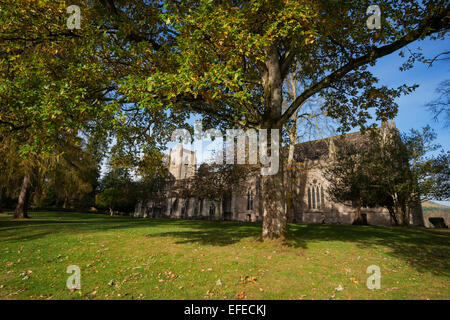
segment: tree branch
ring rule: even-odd
[[[377,59],[390,54],[422,37],[423,35],[428,36],[441,30],[449,28],[448,12],[448,8],[444,8],[437,16],[433,16],[427,19],[416,29],[407,33],[405,36],[390,44],[378,48],[374,48],[367,54],[352,60],[340,68],[330,74],[309,88],[305,90],[302,94],[298,96],[276,123],[279,125],[284,123],[288,120],[301,104],[305,102],[310,97],[324,89],[329,87],[333,82],[337,81],[351,71],[356,69]]]

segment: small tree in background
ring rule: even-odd
[[[210,164],[203,163],[198,169],[195,176],[184,182],[185,184],[178,195],[184,198],[195,197],[201,199],[209,199],[221,202],[224,197],[229,193],[238,189],[242,186],[248,176],[252,171],[253,167],[244,165]]]
[[[361,212],[361,208],[369,205],[373,202],[370,185],[372,184],[372,177],[370,172],[371,154],[369,144],[363,146],[346,142],[343,139],[336,153],[332,165],[325,169],[325,178],[329,181],[330,185],[328,189],[328,194],[333,201],[340,203],[346,203],[351,202],[356,211],[356,217],[353,224],[364,224]],[[360,151],[364,148],[364,152]]]
[[[450,157],[450,153],[442,151],[438,154],[435,152],[442,147],[438,144],[435,144],[436,135],[429,125],[419,130],[411,129],[409,133],[402,135],[402,140],[408,151],[408,155],[410,167],[415,182],[413,191],[416,196],[418,201],[437,200],[441,200],[445,201],[450,199],[450,171],[449,167]]]
[[[409,134],[400,135],[396,130],[370,135],[364,144],[355,144],[344,140],[339,146],[332,164],[325,171],[325,176],[330,183],[329,194],[333,200],[343,203],[351,201],[357,212],[356,224],[362,221],[360,214],[361,206],[371,207],[378,206],[387,208],[393,220],[396,225],[409,225],[411,217],[411,209],[426,200],[449,200],[449,153],[442,153],[437,156],[428,156],[429,153],[437,150],[439,146],[432,143],[436,136],[429,126],[420,131],[412,129]]]
[[[96,205],[100,208],[105,208],[109,210],[110,215],[113,215],[115,211],[128,212],[133,210],[138,200],[138,193],[136,183],[133,182],[129,170],[125,168],[114,168],[106,174],[101,181],[98,194],[96,196]]]

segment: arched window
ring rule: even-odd
[[[311,203],[311,189],[312,188],[308,187],[308,209],[311,209],[312,208]]]
[[[312,187],[312,208],[315,209],[316,209],[316,200],[315,193],[315,189],[316,188]]]
[[[247,194],[247,210],[253,210],[253,206],[254,198],[253,191],[251,190],[249,190]]]
[[[323,186],[319,184],[317,185],[315,184],[308,187],[307,192],[308,209],[321,209],[325,208],[325,205],[324,190]]]
[[[319,188],[320,187],[316,187],[316,191],[317,203],[317,209],[320,209],[321,207],[321,202]]]
[[[321,199],[322,208],[326,207],[325,206],[324,190],[323,186],[321,186],[321,197],[322,201]]]

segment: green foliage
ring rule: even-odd
[[[104,176],[100,184],[98,192],[96,196],[95,203],[99,208],[122,211],[123,212],[129,212],[134,209],[137,201],[136,193],[137,194],[136,188],[128,169],[118,168],[110,171]]]
[[[439,153],[435,153],[441,146],[432,142],[437,138],[435,133],[428,125],[420,130],[411,129],[409,133],[403,135],[402,139],[408,150],[410,168],[415,180],[417,180],[416,188],[414,191],[420,195],[421,201],[432,200],[441,200],[445,201],[450,199],[450,153],[442,151]]]
[[[377,85],[378,79],[366,68],[379,58],[391,54],[413,42],[425,38],[444,39],[448,30],[448,2],[444,0],[426,2],[381,0],[377,2],[383,13],[381,30],[370,31],[366,26],[368,1],[355,0],[342,2],[325,0],[177,1],[75,1],[82,8],[81,30],[68,30],[66,24],[67,15],[65,1],[3,1],[0,17],[0,138],[11,135],[21,157],[39,157],[43,154],[57,155],[58,140],[75,141],[80,134],[89,134],[90,129],[99,123],[112,133],[115,143],[112,160],[115,165],[136,169],[142,155],[160,162],[155,155],[167,141],[173,129],[180,127],[191,114],[203,116],[205,127],[231,127],[282,128],[303,103],[318,97],[324,101],[323,112],[328,116],[339,120],[341,132],[354,127],[369,128],[382,119],[393,118],[397,112],[396,97],[413,91],[415,86],[386,87]],[[282,108],[285,78],[290,72],[303,81],[303,89],[289,106]],[[274,208],[283,208],[281,197],[277,196]]]
[[[410,134],[399,135],[396,130],[390,131],[381,128],[377,134],[366,138],[364,143],[359,144],[343,141],[338,149],[333,163],[325,171],[325,175],[330,183],[329,193],[334,200],[339,202],[354,201],[360,202],[362,206],[381,206],[387,208],[396,223],[408,224],[410,212],[408,208],[412,208],[421,202],[431,199],[438,200],[449,200],[449,155],[444,153],[437,156],[428,154],[440,147],[432,143],[436,136],[429,126],[422,129],[422,131],[411,129]]]
[[[32,154],[36,155],[53,153],[59,140],[73,141],[81,131],[86,129],[88,121],[106,116],[110,110],[100,102],[104,88],[107,70],[97,61],[95,37],[87,36],[96,30],[85,26],[85,36],[81,36],[69,31],[65,25],[65,6],[63,1],[42,1],[36,2],[10,1],[3,6],[0,16],[1,25],[0,36],[2,47],[0,54],[0,131],[2,135],[12,136],[21,156],[26,157]]]
[[[178,192],[180,197],[187,198],[193,197],[201,199],[211,199],[219,201],[234,192],[239,192],[244,186],[247,178],[258,169],[256,169],[251,166],[246,165],[208,164],[202,164],[198,169],[195,175],[182,185],[182,189]]]
[[[362,206],[367,206],[372,205],[372,188],[367,188],[373,184],[373,176],[370,170],[372,162],[372,147],[370,143],[364,143],[356,144],[345,142],[343,138],[334,156],[333,163],[325,169],[325,176],[330,184],[327,191],[332,200],[341,203],[351,202],[353,204],[358,203]]]

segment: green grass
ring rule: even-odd
[[[330,225],[290,225],[292,236],[287,243],[258,241],[261,225],[256,223],[193,221],[158,219],[136,219],[125,217],[111,217],[95,214],[40,212],[31,214],[33,218],[27,221],[12,221],[6,214],[0,215],[0,299],[234,299],[238,297],[248,299],[449,299],[450,253],[449,247],[450,233],[446,230],[429,230],[412,228]],[[70,265],[78,265],[81,269],[81,291],[70,292],[66,287],[67,274],[65,269]],[[366,286],[366,270],[369,265],[378,265],[381,269],[381,290],[369,290]],[[343,291],[335,290],[341,284]]]

